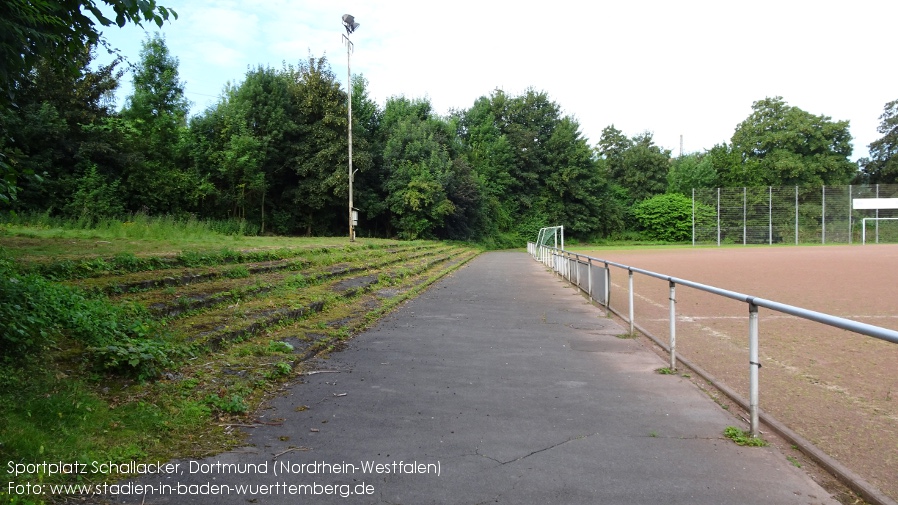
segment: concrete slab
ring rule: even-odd
[[[721,436],[725,427],[740,423],[687,380],[654,372],[665,363],[635,340],[617,338],[626,331],[524,253],[485,253],[351,341],[347,349],[321,361],[321,369],[340,372],[313,374],[274,401],[265,418],[284,420],[281,426],[262,426],[250,432],[252,446],[201,461],[211,466],[192,474],[146,477],[139,482],[174,486],[143,496],[120,497],[122,503],[308,503],[471,504],[482,503],[723,504],[835,504],[833,498],[773,448],[741,448]],[[196,495],[159,495],[159,491],[173,491],[193,484]],[[228,486],[200,495],[202,485]]]

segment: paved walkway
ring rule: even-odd
[[[180,462],[185,475],[145,478],[144,482],[186,486],[227,485],[231,488],[206,488],[208,496],[146,496],[145,503],[190,503],[555,504],[808,504],[835,503],[829,495],[773,448],[741,448],[721,436],[725,426],[742,424],[684,378],[655,373],[665,362],[637,341],[616,337],[626,331],[524,253],[486,253],[397,310],[370,331],[356,337],[346,349],[320,362],[320,370],[340,372],[309,375],[285,396],[275,399],[266,419],[283,419],[283,425],[251,429],[250,447],[197,462]],[[271,485],[266,495],[236,494],[236,485]],[[313,496],[288,496],[292,492],[312,492]]]

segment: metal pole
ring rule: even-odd
[[[866,222],[867,218],[862,218],[862,244],[865,245],[866,239]]]
[[[798,191],[798,187],[796,184],[795,189],[795,244],[798,245],[799,241],[799,212]]]
[[[772,186],[768,186],[769,194],[769,228],[768,233],[769,241],[769,245],[772,245],[773,242],[772,239]]]
[[[826,229],[825,220],[825,184],[822,188],[822,244],[826,245],[825,244],[825,233]]]
[[[757,437],[759,433],[758,407],[759,399],[759,369],[761,366],[758,355],[758,306],[753,303],[749,302],[749,334],[750,374],[750,431],[752,437]]]
[[[747,245],[747,188],[743,186],[743,245]]]
[[[588,257],[587,269],[588,291],[589,299],[592,303],[593,300],[592,271],[592,259]]]
[[[635,334],[634,323],[634,294],[633,277],[633,273],[631,269],[628,269],[629,275],[629,314],[630,334],[631,336]]]
[[[692,245],[694,248],[696,239],[695,236],[695,188],[692,188]]]
[[[875,222],[875,243],[879,244],[879,220],[877,219]],[[876,184],[876,198],[879,198],[879,184]],[[879,210],[878,207],[875,211],[875,218],[879,218]]]
[[[720,189],[718,186],[717,191],[717,246],[720,247],[721,236],[720,223]]]
[[[672,370],[676,370],[676,302],[675,282],[671,281],[669,282],[670,292],[670,302],[669,309],[670,313],[669,317],[670,335],[669,341],[670,351],[670,363],[669,368]]]
[[[849,189],[848,196],[849,196],[848,207],[849,211],[848,228],[848,236],[849,238],[848,243],[851,244],[853,243],[852,230],[852,226],[853,222],[852,217],[853,212],[852,191],[852,185],[848,185]]]
[[[605,305],[606,309],[610,307],[610,269],[608,264],[606,261],[605,265],[604,276],[605,280],[604,287],[604,297]]]
[[[352,92],[351,69],[350,64],[351,60],[350,56],[354,48],[353,44],[347,36],[343,34],[343,38],[347,48],[347,72],[348,78],[347,82],[348,94],[348,154],[349,158],[348,165],[348,185],[349,191],[348,204],[349,238],[350,242],[354,242],[355,236],[353,221],[353,163],[352,140]]]

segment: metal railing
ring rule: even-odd
[[[676,370],[676,287],[680,285],[734,300],[746,303],[748,311],[749,353],[749,407],[751,436],[757,436],[759,432],[758,405],[759,391],[758,376],[761,366],[758,354],[759,331],[758,311],[760,307],[898,344],[898,331],[872,325],[811,310],[683,279],[560,249],[528,243],[528,253],[536,259],[588,294],[590,298],[597,301],[610,310],[610,266],[628,271],[628,320],[631,335],[635,329],[634,306],[634,274],[640,274],[669,282],[669,341],[670,369]],[[592,266],[602,265],[604,269],[604,290],[598,298],[593,289],[595,279]],[[586,288],[581,280],[580,264],[589,266]]]

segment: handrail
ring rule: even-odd
[[[579,285],[578,281],[574,279],[571,270],[571,260],[579,264],[593,265],[595,262],[604,264],[606,269],[606,279],[611,266],[627,270],[629,279],[629,316],[630,332],[634,332],[633,274],[637,273],[670,282],[670,337],[669,348],[671,369],[676,369],[676,286],[681,285],[738,301],[748,304],[750,384],[750,423],[752,436],[757,436],[759,432],[758,409],[758,374],[761,366],[758,353],[758,308],[761,307],[805,319],[898,344],[898,331],[885,328],[746,294],[659,273],[611,261],[571,252],[559,248],[543,246],[528,242],[528,254],[551,268],[574,285]],[[588,293],[592,296],[592,273],[590,269],[590,279]],[[607,308],[610,304],[609,297],[605,295],[603,303]],[[606,282],[605,290],[610,290],[610,282]]]

